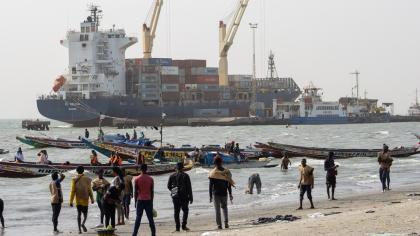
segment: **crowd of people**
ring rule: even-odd
[[[138,235],[143,214],[145,213],[149,223],[151,235],[156,235],[156,227],[154,219],[157,213],[154,207],[154,181],[147,171],[147,165],[143,161],[140,165],[140,175],[136,177],[126,174],[125,170],[116,165],[112,168],[114,179],[109,183],[104,177],[104,170],[100,169],[96,172],[97,177],[93,180],[84,174],[84,166],[78,166],[76,170],[77,174],[71,181],[70,199],[69,203],[70,207],[76,206],[77,212],[78,233],[87,232],[86,223],[88,216],[89,204],[96,202],[100,211],[100,221],[96,227],[110,227],[114,228],[118,225],[125,225],[125,219],[130,219],[130,203],[133,198],[136,211],[136,217],[132,235]],[[218,229],[229,228],[228,201],[233,201],[232,187],[236,186],[229,168],[223,167],[223,160],[218,153],[214,159],[214,167],[209,174],[209,202],[214,204],[216,223]],[[181,161],[177,166],[177,171],[169,177],[167,185],[169,194],[172,199],[174,211],[175,231],[189,231],[188,223],[189,205],[193,203],[193,193],[190,176],[184,172],[184,166]],[[314,187],[314,168],[308,165],[306,159],[302,159],[298,169],[300,174],[298,183],[299,193],[299,206],[297,210],[303,209],[303,201],[305,193],[310,203],[310,208],[315,208],[312,197],[312,191]],[[62,174],[55,172],[51,175],[52,180],[49,186],[51,196],[52,220],[54,232],[59,232],[58,221],[63,201],[62,182],[66,177]],[[379,173],[383,191],[390,190],[390,170],[393,160],[390,155],[388,146],[384,144],[383,149],[378,155]],[[334,163],[334,153],[330,152],[324,163],[324,170],[326,174],[326,187],[328,199],[335,200],[335,191],[338,165]],[[262,183],[258,173],[253,173],[248,180],[248,189],[246,193],[253,194],[254,185],[260,195]],[[281,170],[287,170],[291,163],[286,154],[281,162]],[[0,198],[0,218],[3,229],[4,227],[3,211],[4,203]],[[92,151],[91,162],[97,163],[96,151]],[[46,156],[41,158],[47,159],[46,153],[41,150],[40,154]],[[183,214],[181,221],[180,217],[181,210]],[[21,155],[21,149],[16,155]],[[96,192],[96,198],[94,198],[94,192]]]

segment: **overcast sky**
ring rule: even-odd
[[[266,75],[268,50],[273,51],[279,76],[291,76],[302,87],[311,82],[324,89],[324,100],[336,100],[341,96],[350,96],[355,77],[349,74],[356,69],[360,71],[361,96],[366,89],[368,98],[377,98],[382,102],[395,102],[395,112],[407,115],[407,109],[414,100],[416,87],[420,88],[420,1],[416,0],[250,0],[240,27],[229,53],[229,73],[250,74],[252,69],[252,35],[248,23],[253,22],[258,23],[256,48],[257,54],[257,73],[259,77]],[[64,38],[68,29],[79,29],[79,23],[87,17],[87,6],[91,1],[79,0],[60,1],[56,0],[15,0],[2,2],[0,10],[0,21],[2,25],[0,32],[0,53],[1,89],[0,118],[24,118],[39,117],[35,101],[37,95],[48,93],[56,76],[66,72],[68,61],[68,51],[58,43]],[[228,18],[238,0],[165,0],[154,45],[153,57],[172,57],[178,59],[207,59],[208,66],[217,66],[218,58],[218,21]],[[92,1],[103,8],[102,28],[112,28],[113,23],[118,28],[125,28],[128,35],[140,38],[140,29],[146,18],[153,0],[129,0],[111,1]],[[141,57],[141,42],[129,47],[126,54],[127,58]]]

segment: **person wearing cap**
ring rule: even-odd
[[[382,185],[382,189],[383,193],[386,190],[390,190],[389,186],[390,184],[390,168],[392,165],[393,160],[391,156],[389,151],[389,147],[385,144],[383,144],[383,149],[382,151],[378,153],[378,162],[380,166],[379,171],[379,175]]]
[[[216,214],[216,221],[218,229],[222,229],[221,214],[221,208],[223,211],[225,228],[229,228],[228,217],[227,198],[228,194],[232,203],[233,200],[232,191],[232,186],[236,186],[232,178],[232,175],[230,171],[222,166],[222,159],[218,153],[214,160],[215,167],[209,174],[209,187],[210,203],[214,201],[214,205]]]
[[[82,228],[84,232],[87,232],[85,225],[87,219],[89,202],[89,198],[91,199],[91,203],[94,204],[94,200],[91,185],[91,179],[83,174],[84,172],[84,166],[78,166],[76,170],[78,175],[72,178],[71,184],[70,201],[70,207],[73,207],[74,198],[76,201],[76,206],[78,215],[77,218],[79,234],[82,234]],[[83,222],[81,221],[81,217],[82,213],[84,217]]]
[[[327,173],[326,174],[326,182],[328,199],[332,200],[336,200],[334,197],[335,190],[336,184],[336,178],[338,165],[335,165],[334,160],[334,154],[333,152],[329,152],[329,157],[325,160],[324,165],[324,169]],[[330,187],[331,189],[331,199],[330,196]]]
[[[181,227],[180,220],[180,214],[181,208],[183,212],[182,225],[182,230],[189,231],[187,224],[189,209],[188,205],[193,203],[193,196],[190,178],[189,175],[183,172],[184,164],[180,161],[177,165],[177,171],[169,177],[167,187],[171,193],[171,195],[174,207],[174,215],[176,226],[176,231],[179,232]]]

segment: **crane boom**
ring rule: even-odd
[[[161,9],[163,4],[163,0],[155,0],[155,1],[151,18],[148,27],[146,23],[143,24],[143,29],[142,27],[143,33],[143,52],[144,58],[151,58],[151,56],[153,45],[153,40],[154,40],[158,22],[160,14]]]
[[[226,31],[226,24],[222,21],[219,22],[219,86],[228,86],[228,69],[227,54],[230,47],[233,43],[234,38],[238,29],[246,8],[248,4],[249,0],[240,0],[238,7],[235,12],[234,16]]]

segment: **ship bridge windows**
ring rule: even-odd
[[[337,106],[317,106],[316,109],[317,110],[329,111],[334,110],[339,110],[339,107]]]
[[[80,34],[80,41],[88,41],[89,39],[89,35],[87,34]]]

